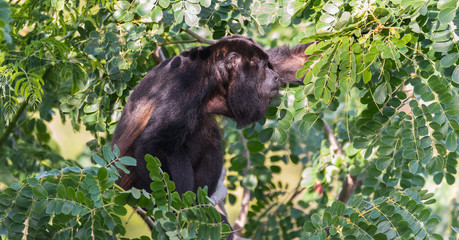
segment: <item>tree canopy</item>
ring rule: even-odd
[[[304,85],[285,87],[271,105],[264,119],[242,129],[229,119],[218,118],[223,131],[228,187],[227,207],[240,202],[249,209],[239,211],[235,229],[242,228],[238,236],[255,239],[456,239],[459,231],[459,194],[456,188],[456,197],[429,191],[455,184],[457,173],[459,121],[459,36],[459,4],[457,0],[248,0],[133,0],[34,0],[12,1],[0,0],[0,181],[3,187],[0,197],[0,234],[11,239],[120,239],[127,233],[120,217],[128,214],[125,205],[133,206],[153,227],[150,237],[154,239],[221,239],[231,231],[207,197],[206,188],[180,196],[155,156],[146,156],[152,181],[151,194],[142,189],[122,190],[114,184],[119,175],[114,166],[135,165],[135,158],[119,157],[119,150],[108,145],[130,92],[146,73],[166,57],[171,57],[190,47],[205,44],[231,34],[242,34],[253,38],[266,48],[312,42],[306,50],[309,59],[297,73],[298,78],[304,76]],[[58,115],[78,132],[82,126],[95,137],[86,144],[92,153],[80,157],[93,159],[93,167],[84,167],[75,159],[65,159],[51,136],[49,123]],[[294,186],[288,186],[282,174],[286,167],[292,165],[302,173]],[[446,200],[447,213],[442,215],[434,203]]]

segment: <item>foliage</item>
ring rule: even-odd
[[[358,237],[379,239],[442,238],[433,230],[438,220],[428,207],[433,195],[425,190],[432,181],[439,185],[456,183],[459,124],[459,101],[457,91],[459,80],[459,13],[457,0],[339,0],[253,1],[207,0],[171,1],[167,0],[101,1],[30,0],[5,2],[0,0],[0,113],[0,146],[1,182],[9,185],[0,198],[2,233],[14,239],[26,229],[29,236],[87,236],[88,228],[94,238],[103,233],[118,238],[126,231],[119,220],[124,204],[136,205],[152,211],[157,224],[152,236],[199,238],[226,231],[201,191],[197,197],[190,193],[180,201],[165,173],[160,171],[156,161],[148,157],[153,177],[158,180],[152,195],[140,190],[121,191],[112,185],[117,173],[106,162],[115,159],[105,145],[110,139],[130,92],[146,72],[157,64],[154,51],[159,46],[168,58],[199,42],[188,33],[192,30],[201,36],[216,39],[235,33],[249,35],[268,48],[285,44],[312,43],[305,52],[312,55],[296,75],[305,77],[303,86],[286,86],[279,98],[274,98],[264,120],[242,129],[229,119],[221,119],[228,170],[229,204],[235,204],[240,198],[235,191],[241,186],[251,190],[253,199],[243,235],[254,239],[275,238],[291,239],[296,237],[321,239],[327,236],[351,239]],[[96,138],[87,144],[93,152],[103,152],[104,158],[94,156],[93,160],[102,167],[83,168],[63,159],[47,125],[57,113],[78,131],[82,123]],[[303,171],[300,181],[292,187],[278,178],[287,163]],[[436,230],[447,236],[456,237],[458,224],[456,219],[448,229]],[[346,201],[345,193],[354,196],[345,205],[336,199]],[[453,209],[450,216],[442,216],[443,221],[458,215]],[[449,202],[458,209],[458,199]],[[78,202],[78,191],[86,199]],[[186,223],[196,227],[188,231]],[[39,178],[28,177],[39,172]]]
[[[83,169],[73,166],[41,173],[39,176],[25,180],[20,184],[14,184],[0,195],[0,232],[12,239],[119,239],[126,231],[119,216],[127,215],[126,205],[142,207],[147,213],[145,214],[156,220],[156,225],[152,232],[152,238],[157,239],[176,239],[203,238],[201,236],[220,237],[222,231],[230,232],[229,225],[221,225],[221,216],[210,202],[206,195],[206,190],[199,189],[198,193],[187,192],[181,199],[167,173],[162,172],[160,161],[148,154],[145,158],[152,182],[151,187],[151,194],[146,191],[133,188],[128,191],[119,191],[114,184],[119,174],[112,164],[117,161],[129,166],[136,165],[136,160],[130,157],[118,157],[119,151],[117,147],[111,152],[110,147],[104,146],[104,158],[94,154],[93,159],[102,166]]]
[[[431,232],[440,221],[438,218],[430,216],[432,211],[424,206],[427,204],[435,202],[434,199],[430,199],[433,195],[425,190],[421,191],[418,189],[408,189],[402,192],[394,191],[387,196],[377,198],[370,202],[364,201],[362,195],[355,195],[346,205],[339,201],[334,202],[331,206],[325,210],[322,216],[316,213],[311,216],[311,220],[305,223],[303,230],[311,234],[303,237],[302,239],[326,239],[328,233],[331,239],[408,239],[411,234],[417,239],[443,239],[440,235]]]

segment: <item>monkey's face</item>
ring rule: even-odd
[[[228,107],[232,114],[232,117],[241,125],[245,125],[257,121],[263,117],[269,106],[269,100],[277,95],[281,85],[278,74],[274,72],[267,59],[262,59],[252,58],[251,60],[243,59],[233,71],[231,75],[230,83],[228,88],[227,103]]]
[[[258,80],[260,81],[259,93],[262,97],[270,99],[274,97],[278,94],[281,84],[279,80],[279,75],[273,70],[272,66],[269,62],[265,61],[260,61],[261,67],[262,69],[258,72],[263,73],[264,71],[265,77]]]

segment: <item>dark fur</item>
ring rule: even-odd
[[[239,125],[245,125],[259,120],[265,113],[269,105],[270,98],[275,96],[280,86],[289,82],[296,83],[302,81],[295,78],[295,73],[308,58],[304,54],[305,45],[301,45],[291,50],[285,47],[266,51],[251,39],[237,35],[223,38],[211,46],[194,48],[163,62],[147,74],[134,89],[125,107],[114,134],[112,143],[119,147],[122,155],[129,155],[137,159],[137,165],[129,175],[123,175],[117,183],[126,190],[132,187],[149,190],[150,180],[144,159],[145,154],[150,154],[159,158],[163,168],[175,183],[177,191],[181,194],[187,191],[196,191],[198,187],[208,186],[209,195],[214,193],[223,165],[220,130],[213,115],[218,114],[234,118]]]

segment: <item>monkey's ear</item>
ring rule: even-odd
[[[291,49],[285,46],[278,48],[274,48],[267,51],[269,58],[270,63],[272,64],[275,72],[278,73],[280,81],[283,84],[292,83],[297,84],[301,84],[304,78],[298,79],[296,77],[296,72],[303,67],[303,65],[308,59],[309,55],[305,55],[305,49],[311,44],[301,44]]]
[[[224,59],[224,63],[227,69],[230,70],[236,68],[237,68],[242,61],[242,56],[238,53],[235,52],[231,52],[225,56]]]
[[[228,81],[231,75],[230,73],[234,71],[233,70],[237,69],[239,65],[242,61],[242,56],[239,54],[235,52],[231,52],[224,56],[223,59],[216,64],[217,69],[216,74],[217,74],[217,78],[221,81]]]

